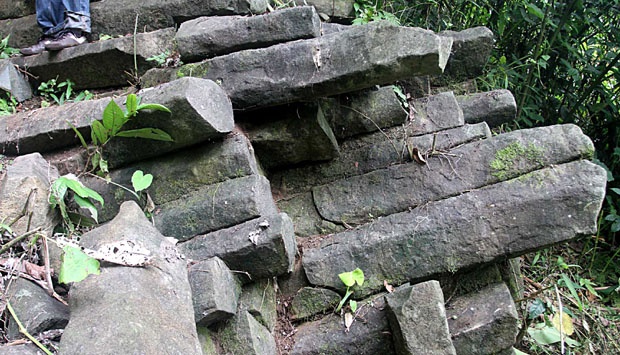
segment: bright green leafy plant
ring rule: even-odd
[[[338,275],[343,283],[347,288],[345,295],[340,302],[336,309],[336,313],[340,312],[345,303],[354,292],[352,289],[355,285],[362,286],[364,282],[364,274],[362,270],[358,268],[354,270],[349,272],[345,272]],[[357,302],[352,299],[349,303],[351,309],[353,313],[357,310]]]
[[[76,102],[88,100],[92,98],[94,95],[87,90],[79,92],[75,97],[73,87],[75,85],[72,81],[68,79],[62,82],[58,83],[57,78],[41,83],[38,88],[38,92],[46,99],[40,104],[44,107],[49,106],[51,101],[61,106],[67,102]]]
[[[19,53],[19,50],[15,48],[8,46],[9,35],[8,35],[0,41],[0,59],[6,59],[12,56]]]
[[[12,95],[8,94],[7,95],[7,99],[0,98],[0,116],[6,115],[10,115],[15,114],[17,105],[17,101]]]
[[[52,184],[48,201],[52,208],[58,207],[64,222],[72,233],[75,229],[75,223],[82,224],[90,222],[85,217],[79,214],[69,211],[68,207],[65,200],[69,191],[73,191],[73,199],[78,206],[88,210],[92,219],[96,224],[98,219],[98,214],[97,209],[93,202],[94,201],[104,204],[103,198],[95,191],[85,186],[73,175],[65,175],[55,180]]]

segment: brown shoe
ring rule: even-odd
[[[44,46],[46,50],[53,51],[57,51],[61,50],[65,48],[76,46],[82,44],[86,42],[86,36],[77,36],[72,32],[68,32],[63,34],[57,38],[52,40]]]
[[[26,56],[28,56],[41,53],[46,49],[46,45],[50,43],[52,39],[48,37],[44,37],[46,38],[40,38],[38,42],[35,44],[31,46],[23,48],[20,49],[20,53]]]

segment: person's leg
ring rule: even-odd
[[[60,35],[45,46],[47,50],[55,51],[81,44],[86,42],[85,34],[90,32],[91,28],[89,0],[61,0],[64,13],[64,19],[60,33]]]
[[[62,0],[36,0],[36,16],[38,24],[44,34],[39,39],[36,44],[25,48],[21,48],[20,51],[23,55],[31,55],[40,53],[44,51],[47,44],[51,43],[52,39],[58,36],[64,27],[64,15],[65,11],[62,5]]]

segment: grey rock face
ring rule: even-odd
[[[232,131],[234,125],[232,107],[225,93],[214,82],[193,78],[183,78],[164,85],[139,93],[143,103],[159,103],[169,108],[173,114],[157,111],[141,112],[129,123],[125,125],[123,129],[150,127],[162,129],[171,135],[175,142],[166,142],[143,139],[118,137],[111,140],[106,146],[104,153],[109,161],[110,168],[121,166],[128,163],[156,156],[211,139],[221,137]],[[86,138],[90,137],[90,124],[96,119],[100,120],[105,107],[109,104],[110,99],[100,99],[49,107],[35,111],[0,117],[0,148],[6,154],[24,154],[37,151],[43,152],[73,145],[79,145],[79,141],[68,122],[74,125]],[[122,98],[116,102],[120,105],[124,104]]]
[[[308,287],[304,287],[295,295],[291,304],[291,312],[292,320],[301,320],[322,313],[333,311],[339,303],[342,297],[336,292],[326,289]]]
[[[138,45],[134,49],[134,37],[119,38],[85,44],[65,49],[58,52],[51,52],[45,51],[38,55],[12,58],[13,63],[25,68],[41,82],[56,78],[60,81],[68,79],[75,83],[74,88],[79,89],[86,88],[90,89],[111,87],[127,85],[127,81],[133,79],[125,73],[135,71],[134,58],[134,53],[136,54],[138,69],[137,76],[141,75],[156,64],[145,59],[171,49],[175,29],[169,28],[153,32],[137,34],[135,40]],[[105,56],[105,60],[100,59]]]
[[[12,231],[19,235],[40,227],[43,233],[50,233],[59,220],[58,213],[49,206],[48,199],[50,183],[58,177],[58,170],[53,167],[38,153],[27,155],[15,158],[13,164],[8,167],[5,176],[0,182],[0,216],[10,222],[18,217],[25,208],[32,216],[20,218],[12,227]]]
[[[16,69],[10,60],[4,59],[6,60],[0,60],[0,89],[9,93],[19,102],[32,98],[32,90],[26,77]]]
[[[303,104],[301,105],[294,105],[263,111],[261,115],[267,117],[277,117],[277,120],[258,124],[249,123],[244,125],[252,144],[255,149],[262,166],[269,168],[279,167],[309,161],[322,161],[332,159],[338,156],[339,151],[337,142],[332,131],[324,117],[323,112],[317,104]]]
[[[288,41],[311,38],[320,36],[320,20],[314,8],[306,6],[283,9],[263,15],[250,17],[238,16],[229,16],[203,17],[182,23],[175,37],[181,57],[184,62],[190,62],[247,49],[261,48]]]
[[[230,318],[237,312],[237,303],[241,290],[232,272],[221,259],[215,257],[197,263],[191,266],[189,270],[189,280],[192,291],[192,296],[194,308],[194,315],[196,323],[201,326],[208,326],[216,322]]]
[[[325,19],[323,16],[326,16],[336,21],[343,21],[348,22],[355,17],[354,6],[353,8],[354,0],[305,0],[303,1],[295,1],[298,5],[302,3],[310,5],[315,7],[321,16]],[[331,23],[325,23],[328,25]]]
[[[12,283],[6,298],[11,304],[17,316],[22,324],[31,335],[35,335],[46,330],[57,329],[63,329],[69,320],[69,308],[50,296],[44,289],[30,281],[20,278],[16,278]],[[21,335],[14,319],[10,316],[8,331],[9,338],[16,339]]]
[[[5,19],[22,17],[28,15],[35,13],[34,1],[24,0],[0,0],[0,19]]]
[[[179,256],[174,243],[163,237],[144,216],[142,211],[133,201],[123,204],[117,217],[109,223],[83,235],[81,241],[82,246],[96,250],[104,244],[121,241],[130,241],[150,251],[154,258],[151,265],[144,267],[102,266],[100,275],[92,275],[72,287],[70,293],[71,318],[62,336],[59,351],[64,354],[83,354],[87,353],[110,354],[202,354],[196,332],[190,287],[187,274],[186,261]]]
[[[441,84],[452,82],[457,82],[476,77],[482,74],[482,70],[489,58],[495,41],[493,33],[487,27],[475,27],[458,32],[450,31],[442,31],[437,35],[451,37],[453,40],[453,48],[444,73],[439,79]]]
[[[364,321],[357,320],[353,322],[348,332],[344,331],[343,321],[340,316],[331,315],[319,320],[305,323],[297,327],[297,332],[295,336],[295,344],[291,353],[296,355],[329,354],[352,354],[371,355],[380,354],[389,355],[396,354],[389,328],[383,296],[358,302],[359,312],[364,315]]]
[[[503,124],[512,122],[516,117],[517,106],[514,97],[510,91],[506,90],[496,90],[488,92],[468,95],[457,96],[457,100],[459,105],[463,111],[465,122],[469,123],[486,122],[492,127],[497,127]]]
[[[411,355],[428,353],[437,354],[448,354],[457,355],[451,340],[444,305],[444,298],[439,282],[433,280],[411,286],[407,285],[398,288],[392,293],[385,297],[388,308],[388,318],[393,334],[396,348],[399,354],[411,354]]]
[[[367,277],[361,293],[368,294],[381,290],[384,279],[396,285],[444,272],[453,272],[465,267],[490,262],[498,258],[515,256],[596,231],[596,218],[603,199],[606,182],[606,174],[603,169],[587,161],[578,161],[536,171],[516,179],[495,184],[440,201],[427,203],[410,211],[391,215],[377,220],[360,228],[336,234],[325,239],[318,248],[304,250],[303,265],[310,283],[319,286],[343,289],[342,282],[337,278],[338,273],[358,267],[362,269]]]
[[[508,289],[504,283],[498,283],[473,293],[454,298],[447,306],[446,312],[453,342],[458,354],[477,355],[496,354],[505,352],[511,354],[510,350],[514,344],[518,329],[519,318],[512,298]]]
[[[239,300],[239,309],[248,311],[251,315],[271,332],[274,331],[277,320],[277,312],[276,287],[271,279],[262,279],[249,284],[245,285],[242,290],[241,296]]]
[[[361,223],[370,221],[372,217],[385,216],[393,213],[400,212],[427,202],[453,196],[457,194],[518,176],[551,164],[557,164],[590,156],[594,150],[590,139],[582,133],[578,127],[573,125],[559,125],[548,127],[515,131],[472,143],[428,158],[426,166],[414,163],[391,166],[386,169],[377,170],[367,174],[349,178],[313,188],[314,201],[321,216],[332,222]]]
[[[254,355],[277,354],[276,345],[275,340],[267,328],[260,324],[248,311],[240,310],[237,315],[230,320],[222,330],[218,332],[218,336],[220,343],[226,354],[243,354]]]
[[[231,270],[246,272],[252,280],[258,280],[288,273],[293,269],[296,247],[292,223],[286,214],[280,213],[261,217],[230,228],[219,230],[205,235],[197,236],[186,242],[180,244],[179,248],[187,257],[196,260],[204,260],[216,256],[224,260]],[[239,274],[240,278],[245,274]]]
[[[316,210],[311,192],[304,192],[293,196],[278,200],[277,203],[279,209],[288,214],[293,221],[295,228],[295,234],[299,237],[305,237],[320,234],[326,234],[343,231],[344,227],[329,221],[323,219]]]
[[[194,236],[229,227],[258,217],[276,214],[277,209],[270,192],[269,182],[264,176],[253,175],[245,177],[238,178],[211,185],[206,185],[178,199],[157,206],[155,213],[155,224],[162,234],[184,241]]]
[[[427,133],[460,126],[464,124],[463,114],[453,93],[451,92],[446,92],[414,100],[413,105],[414,116],[412,119],[412,128],[411,135],[419,135]]]

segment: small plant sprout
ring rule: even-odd
[[[59,208],[64,222],[71,232],[75,231],[74,223],[78,223],[83,224],[88,220],[85,216],[69,211],[65,199],[69,190],[73,191],[73,199],[79,207],[87,209],[95,223],[97,223],[98,217],[97,209],[92,201],[93,200],[98,202],[104,204],[103,198],[95,191],[86,187],[73,175],[69,174],[56,179],[52,184],[50,189],[50,193],[48,201],[52,208]]]
[[[352,289],[355,285],[362,286],[364,282],[364,274],[362,270],[358,268],[354,270],[349,272],[345,272],[338,275],[341,280],[347,288],[345,295],[340,302],[338,306],[335,311],[337,314],[341,310],[344,305],[349,298],[354,292]],[[351,309],[354,314],[357,309],[357,302],[352,299],[349,303]]]

